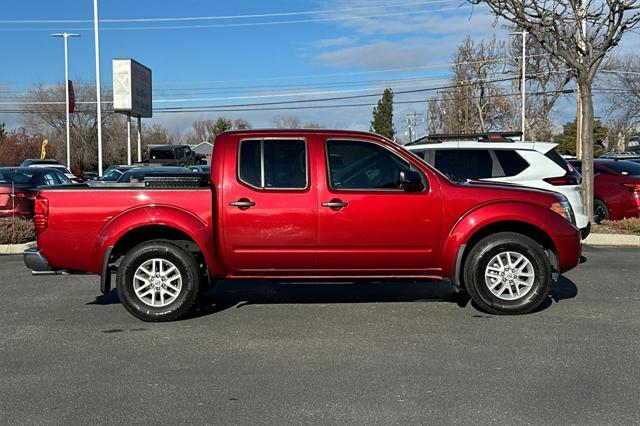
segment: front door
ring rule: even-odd
[[[312,184],[315,174],[311,173],[309,145],[305,139],[248,139],[228,144],[225,159],[225,185],[220,209],[223,215],[224,261],[232,275],[250,276],[255,275],[306,275],[315,268],[315,246],[317,239],[317,193]]]
[[[396,276],[427,275],[435,262],[434,257],[438,247],[441,223],[441,202],[438,188],[430,188],[426,175],[414,162],[411,155],[373,141],[353,140],[329,140],[324,143],[325,155],[323,164],[318,165],[319,173],[324,168],[326,178],[320,179],[318,187],[318,270],[325,275],[345,275],[349,276],[366,275]],[[422,179],[422,188],[403,189],[402,178],[408,171],[417,172]]]

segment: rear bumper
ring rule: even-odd
[[[23,256],[26,267],[35,272],[44,272],[53,271],[47,260],[41,252],[36,248],[30,248],[24,251]]]

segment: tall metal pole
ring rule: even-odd
[[[62,37],[64,41],[64,53],[65,75],[65,82],[66,114],[66,152],[67,168],[70,169],[71,167],[70,148],[70,104],[69,81],[68,58],[68,37],[79,37],[79,34],[72,34],[64,32],[65,33],[60,33],[52,34],[53,37]]]
[[[95,50],[96,78],[96,93],[97,115],[98,160],[98,175],[102,176],[103,172],[102,149],[102,128],[101,105],[101,92],[100,69],[99,31],[98,18],[98,0],[94,0],[93,4],[94,8],[94,28]]]
[[[522,137],[522,141],[525,141],[525,133],[526,113],[525,111],[526,105],[525,101],[526,97],[526,38],[527,32],[522,30],[522,71],[521,82],[522,86],[521,90],[522,96],[521,127]]]
[[[68,61],[68,34],[65,32],[63,35],[64,40],[65,72],[65,81],[66,117],[66,151],[67,167],[70,171],[71,168],[70,143],[70,116],[69,93],[69,84]]]

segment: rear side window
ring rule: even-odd
[[[158,159],[175,159],[176,157],[176,151],[172,149],[152,149],[151,152],[150,157],[155,160]]]
[[[240,181],[260,189],[305,189],[307,185],[307,164],[306,143],[302,140],[246,140],[241,142],[239,151],[238,174]]]
[[[544,155],[551,160],[556,164],[562,168],[564,170],[570,172],[572,171],[572,167],[560,154],[559,155],[555,149],[551,149]]]
[[[494,153],[498,160],[504,172],[504,176],[492,176],[495,177],[510,177],[515,176],[519,174],[525,170],[529,165],[516,151],[512,150],[495,150]]]
[[[466,150],[436,150],[434,167],[451,178],[464,179],[480,179],[491,178],[493,166],[491,157],[488,150],[470,149]]]

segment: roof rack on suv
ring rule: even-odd
[[[434,134],[425,136],[405,145],[414,145],[434,143],[440,143],[446,141],[469,141],[469,140],[481,142],[511,142],[520,141],[522,138],[522,132],[511,131],[509,132],[489,132],[479,133],[457,134]]]

